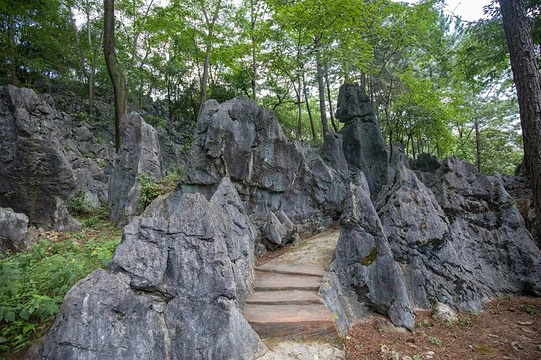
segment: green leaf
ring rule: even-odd
[[[29,311],[27,309],[23,309],[19,314],[19,315],[22,319],[27,320],[29,319],[30,315]]]
[[[12,311],[10,311],[5,314],[5,319],[10,322],[14,322],[15,320],[15,313]]]

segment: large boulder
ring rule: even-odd
[[[0,91],[0,175],[0,206],[12,208],[15,212],[27,214],[30,223],[47,229],[68,230],[76,230],[81,226],[69,215],[65,203],[75,187],[75,178],[71,164],[60,143],[63,116],[31,90],[12,86],[1,86]]]
[[[430,189],[411,171],[402,167],[395,172],[395,177],[381,193],[377,205],[378,213],[389,241],[395,259],[403,267],[410,298],[415,307],[428,308],[439,302],[467,311],[479,311],[487,300],[506,294],[530,294],[541,295],[541,252],[536,246],[512,200],[498,177],[488,177],[478,173],[472,165],[453,158],[445,159],[436,173],[437,180],[429,183]]]
[[[338,108],[336,116],[341,122],[346,123],[340,131],[343,137],[343,149],[350,171],[361,171],[364,173],[369,186],[372,199],[375,199],[388,180],[388,167],[390,155],[389,150],[383,139],[382,135],[369,98],[363,91],[361,87],[355,85],[345,84],[340,87],[338,101]]]
[[[350,193],[348,200],[347,210],[342,221],[342,227],[336,250],[335,259],[331,266],[331,271],[326,277],[321,292],[327,304],[337,316],[337,325],[342,333],[356,321],[368,315],[369,311],[375,311],[389,316],[394,324],[412,329],[414,325],[413,309],[408,296],[405,279],[400,268],[395,261],[387,238],[379,218],[370,198],[368,185],[362,173],[359,173],[358,185],[351,184]]]
[[[182,194],[179,190],[166,198],[160,197],[144,212],[145,217],[134,217],[124,231],[123,238],[109,266],[109,271],[98,270],[79,282],[69,291],[53,326],[44,342],[41,359],[202,359],[254,359],[265,351],[264,345],[242,315],[240,309],[249,291],[253,277],[255,234],[238,194],[228,178],[224,178],[208,201],[202,194]]]
[[[234,99],[220,104],[213,100],[207,102],[199,119],[189,157],[184,184],[185,191],[195,191],[204,192],[215,187],[223,176],[228,175],[235,184],[250,214],[254,214],[261,219],[266,219],[269,213],[275,213],[281,209],[294,224],[327,224],[339,218],[347,191],[347,167],[340,160],[344,155],[337,153],[336,144],[340,144],[340,136],[324,150],[324,158],[316,151],[304,144],[288,140],[283,133],[274,113],[258,106],[254,100]]]
[[[143,174],[147,175],[150,181],[156,182],[162,179],[164,175],[159,142],[156,130],[144,121],[142,117],[136,113],[123,117],[120,129],[120,148],[118,154],[114,159],[112,171],[109,181],[108,196],[111,220],[119,226],[125,225],[131,217],[144,210],[140,204],[141,194],[141,184],[138,178]]]
[[[26,249],[28,245],[29,236],[28,231],[28,218],[26,215],[14,212],[8,208],[5,209],[0,207],[0,254],[6,253],[8,251],[15,252]]]

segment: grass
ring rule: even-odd
[[[111,258],[120,240],[121,230],[109,224],[105,208],[97,212],[84,215],[80,220],[83,226],[82,231],[70,233],[46,232],[46,236],[27,251],[9,255],[0,260],[0,360],[3,354],[24,348],[46,333],[52,323],[67,292],[76,282],[98,268],[104,268]]]

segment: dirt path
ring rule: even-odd
[[[293,245],[287,249],[287,251],[280,255],[280,256],[269,261],[270,264],[279,265],[277,264],[316,265],[326,267],[330,265],[332,261],[340,233],[339,229],[335,228],[324,232],[306,240],[301,240],[299,244]]]

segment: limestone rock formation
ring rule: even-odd
[[[147,174],[154,182],[162,179],[164,175],[159,142],[156,130],[144,121],[140,115],[133,113],[123,118],[120,136],[121,142],[118,155],[114,159],[111,175],[109,181],[108,197],[111,220],[119,226],[124,225],[128,222],[130,217],[144,211],[139,202],[141,195],[141,187],[138,177],[142,174]]]
[[[223,176],[228,175],[236,185],[249,213],[254,214],[261,219],[266,219],[269,212],[283,211],[291,221],[298,225],[303,223],[310,227],[322,223],[329,223],[340,216],[342,205],[347,193],[346,174],[340,173],[344,168],[345,162],[329,165],[337,149],[330,148],[325,150],[326,160],[309,146],[288,140],[284,135],[273,113],[257,106],[256,102],[250,100],[234,99],[221,104],[211,100],[207,102],[198,122],[190,155],[185,182],[185,191],[197,191],[204,192],[215,186]],[[337,138],[334,147],[341,141]],[[341,166],[338,171],[336,165]]]
[[[362,171],[365,175],[369,186],[372,199],[375,199],[380,191],[386,184],[388,177],[389,150],[384,141],[369,98],[362,90],[359,86],[346,84],[341,86],[338,99],[338,108],[336,117],[346,125],[339,131],[343,138],[343,146],[344,152],[350,171]]]
[[[525,222],[526,227],[530,232],[538,247],[541,248],[541,222],[537,220],[537,215],[533,195],[533,191],[530,180],[522,175],[517,176],[503,175],[500,178],[506,190],[516,203],[518,209]]]
[[[63,117],[30,89],[20,89],[13,86],[2,86],[0,90],[0,175],[0,206],[12,208],[16,212],[23,213],[28,216],[30,223],[49,229],[66,230],[78,229],[80,226],[69,214],[66,207],[66,201],[75,187],[75,178],[72,167],[59,142],[61,137],[60,130]]]
[[[436,172],[436,181],[430,183],[430,189],[422,183],[412,171],[403,168],[396,172],[395,177],[381,193],[377,205],[378,213],[392,248],[395,260],[402,264],[411,300],[415,307],[430,308],[433,303],[440,302],[462,310],[479,311],[485,301],[506,294],[532,294],[541,295],[541,252],[535,245],[519,213],[498,177],[488,177],[478,173],[472,165],[454,158],[447,158]]]
[[[418,155],[417,159],[412,160],[411,165],[411,170],[417,170],[421,172],[430,173],[435,173],[440,168],[441,164],[440,160],[436,156],[426,153],[422,153]]]
[[[26,241],[28,238],[28,218],[26,215],[14,212],[8,208],[5,209],[0,207],[0,255],[7,251],[16,252],[25,249],[27,246]]]
[[[329,284],[321,289],[323,295],[332,311],[338,315],[338,325],[342,332],[355,321],[367,315],[369,309],[388,315],[394,324],[412,329],[414,325],[414,318],[413,311],[407,292],[406,283],[401,270],[394,260],[389,243],[379,218],[371,201],[368,185],[361,172],[357,185],[352,184],[347,210],[342,221],[342,228],[336,250],[336,256],[331,266],[331,272],[326,279]]]
[[[264,346],[242,315],[239,309],[249,291],[253,277],[255,234],[239,196],[228,178],[224,178],[208,201],[202,194],[182,194],[178,191],[165,198],[159,198],[145,211],[145,217],[134,217],[124,231],[123,238],[107,271],[98,270],[79,282],[67,294],[56,321],[44,342],[41,359],[252,359],[264,353]]]

